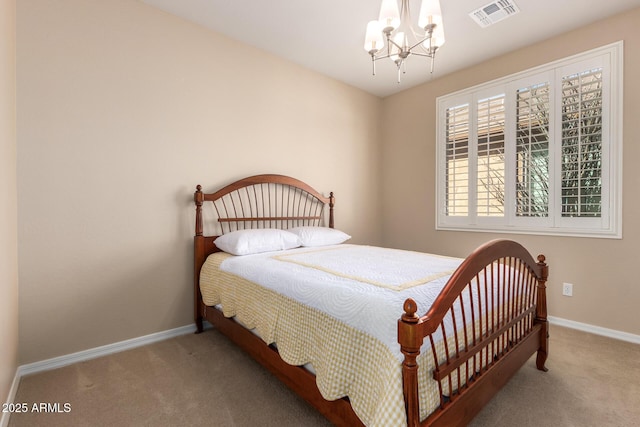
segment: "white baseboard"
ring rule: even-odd
[[[189,325],[177,328],[152,334],[106,345],[90,349],[21,366],[17,369],[21,376],[53,369],[111,354],[138,347],[196,331],[195,330],[195,325]]]
[[[594,334],[616,339],[637,344],[640,344],[640,335],[633,334],[615,330],[578,322],[552,316],[548,316],[549,323]]]
[[[111,354],[135,348],[189,333],[195,332],[195,324],[181,327],[148,335],[127,340],[90,349],[18,367],[9,398],[11,402],[15,394],[19,380],[22,376],[53,369]],[[548,316],[549,323],[557,325],[633,343],[640,344],[640,335],[623,332],[552,316]],[[212,327],[209,323],[205,322],[205,329]]]
[[[11,387],[9,391],[9,395],[7,397],[7,403],[12,403],[14,402],[20,380],[19,367],[16,371]],[[7,427],[9,422],[10,412],[3,412],[0,421],[0,427]]]

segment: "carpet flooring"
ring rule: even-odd
[[[321,427],[330,425],[325,419],[219,333],[212,329],[200,334],[184,335],[142,347],[52,370],[22,377],[14,403],[26,403],[28,412],[11,414],[9,427],[104,426],[212,426],[221,427],[270,426]],[[537,371],[533,357],[470,424],[475,427],[587,426],[640,426],[640,345],[619,341],[574,330],[551,325],[550,342],[549,372]]]

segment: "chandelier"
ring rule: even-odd
[[[406,61],[409,56],[415,55],[431,58],[430,72],[433,73],[434,60],[436,52],[445,42],[442,15],[439,0],[422,0],[418,21],[418,30],[411,25],[411,19],[409,7],[409,0],[401,0],[399,10],[397,0],[382,0],[379,18],[377,21],[371,21],[367,24],[364,48],[372,58],[373,75],[375,75],[375,62],[381,59],[389,58],[396,64],[398,72],[398,84],[401,80],[401,74],[406,73]]]

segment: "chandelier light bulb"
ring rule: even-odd
[[[418,26],[421,28],[426,30],[430,24],[435,24],[437,25],[442,24],[442,15],[439,0],[423,0],[421,6],[418,21]]]
[[[379,22],[374,20],[375,21],[370,21],[367,25],[364,47],[365,51],[373,55],[384,47],[384,43],[383,34]]]
[[[433,31],[432,38],[431,47],[440,48],[445,42],[445,38],[443,25],[440,21],[440,23],[436,25],[435,29]]]
[[[400,25],[400,14],[397,1],[395,0],[383,0],[381,5],[379,17],[379,21],[381,28],[385,33],[389,33],[395,29]]]

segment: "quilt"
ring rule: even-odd
[[[462,260],[430,254],[368,246],[344,244],[326,247],[298,249],[234,257],[222,252],[210,255],[202,268],[200,285],[203,301],[209,306],[221,305],[225,317],[233,317],[260,336],[268,344],[276,344],[283,360],[293,365],[311,364],[315,373],[318,388],[325,399],[332,400],[348,396],[355,412],[365,425],[373,427],[406,425],[401,373],[402,354],[397,339],[397,322],[403,312],[403,302],[412,297],[418,304],[418,313],[425,313]],[[430,377],[430,351],[423,351],[418,360],[421,365],[419,387],[421,416],[425,417],[438,406],[440,397],[436,384]]]

